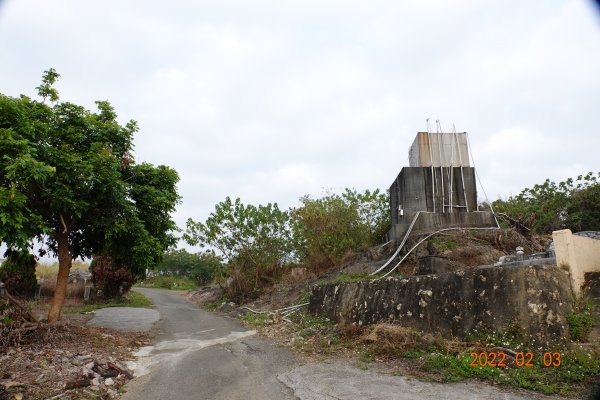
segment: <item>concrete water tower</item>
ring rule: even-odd
[[[388,235],[389,240],[400,238],[405,234],[411,224],[414,224],[412,232],[433,231],[449,227],[491,227],[497,226],[492,212],[479,211],[477,204],[477,190],[475,168],[470,163],[468,136],[466,132],[454,132],[450,133],[438,132],[418,132],[409,150],[409,166],[403,168],[390,187],[390,202],[391,228]],[[413,221],[418,214],[417,220]]]

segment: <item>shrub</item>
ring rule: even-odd
[[[26,297],[32,297],[35,293],[37,282],[35,271],[36,263],[35,257],[27,252],[12,250],[8,250],[5,254],[6,259],[0,267],[0,280],[5,284],[8,291],[14,294]]]
[[[292,211],[292,216],[297,252],[301,260],[314,270],[325,269],[343,263],[344,257],[350,251],[357,251],[365,249],[373,245],[379,241],[387,229],[389,224],[388,196],[376,190],[372,192],[368,190],[361,194],[355,190],[346,189],[341,195],[335,194],[328,194],[320,198],[314,199],[309,196],[301,197],[302,206]]]
[[[109,299],[119,297],[125,292],[129,290],[135,281],[135,277],[129,268],[125,266],[116,265],[110,256],[95,256],[90,266],[92,274],[92,280],[96,288],[102,290],[102,295],[105,299]]]

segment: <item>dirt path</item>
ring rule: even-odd
[[[276,347],[230,318],[202,311],[174,292],[151,289],[139,289],[147,296],[152,298],[160,313],[159,332],[154,345],[140,349],[138,363],[133,366],[139,377],[130,383],[124,400],[175,398],[179,399],[278,400],[295,399],[308,400],[409,399],[414,400],[429,399],[489,398],[511,400],[538,398],[551,399],[550,397],[529,393],[520,394],[477,382],[450,384],[427,383],[408,378],[379,374],[336,363],[301,364],[290,351]]]

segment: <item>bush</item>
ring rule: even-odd
[[[129,268],[125,266],[116,265],[110,256],[95,256],[90,266],[90,270],[92,274],[92,280],[96,288],[102,290],[102,296],[106,299],[110,299],[119,297],[124,293],[129,290],[135,281],[135,277]]]
[[[34,297],[37,284],[36,272],[36,262],[35,257],[27,252],[12,250],[8,250],[5,254],[6,259],[0,267],[0,279],[6,286],[6,288],[10,293],[25,297]]]
[[[362,194],[354,190],[346,189],[343,194],[328,194],[320,198],[313,199],[308,196],[301,198],[302,206],[292,211],[292,218],[297,250],[300,260],[306,263],[313,270],[325,269],[342,263],[345,255],[350,251],[357,251],[365,249],[379,242],[389,226],[388,196],[377,191],[371,192],[367,190]]]
[[[571,178],[559,183],[552,182],[548,179],[542,184],[535,184],[532,189],[527,188],[517,195],[510,197],[506,200],[495,200],[492,207],[509,221],[520,229],[525,228],[530,229],[533,234],[548,234],[555,230],[568,228],[574,231],[587,230],[600,230],[600,183],[598,179],[600,173],[596,174],[591,172],[586,175],[580,175],[575,180]]]

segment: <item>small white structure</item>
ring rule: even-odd
[[[594,239],[588,237],[573,235],[569,229],[568,229],[553,232],[553,237],[555,249],[557,265],[562,268],[570,272],[572,290],[577,296],[581,296],[582,287],[585,283],[585,274],[591,272],[600,272],[600,240]]]

